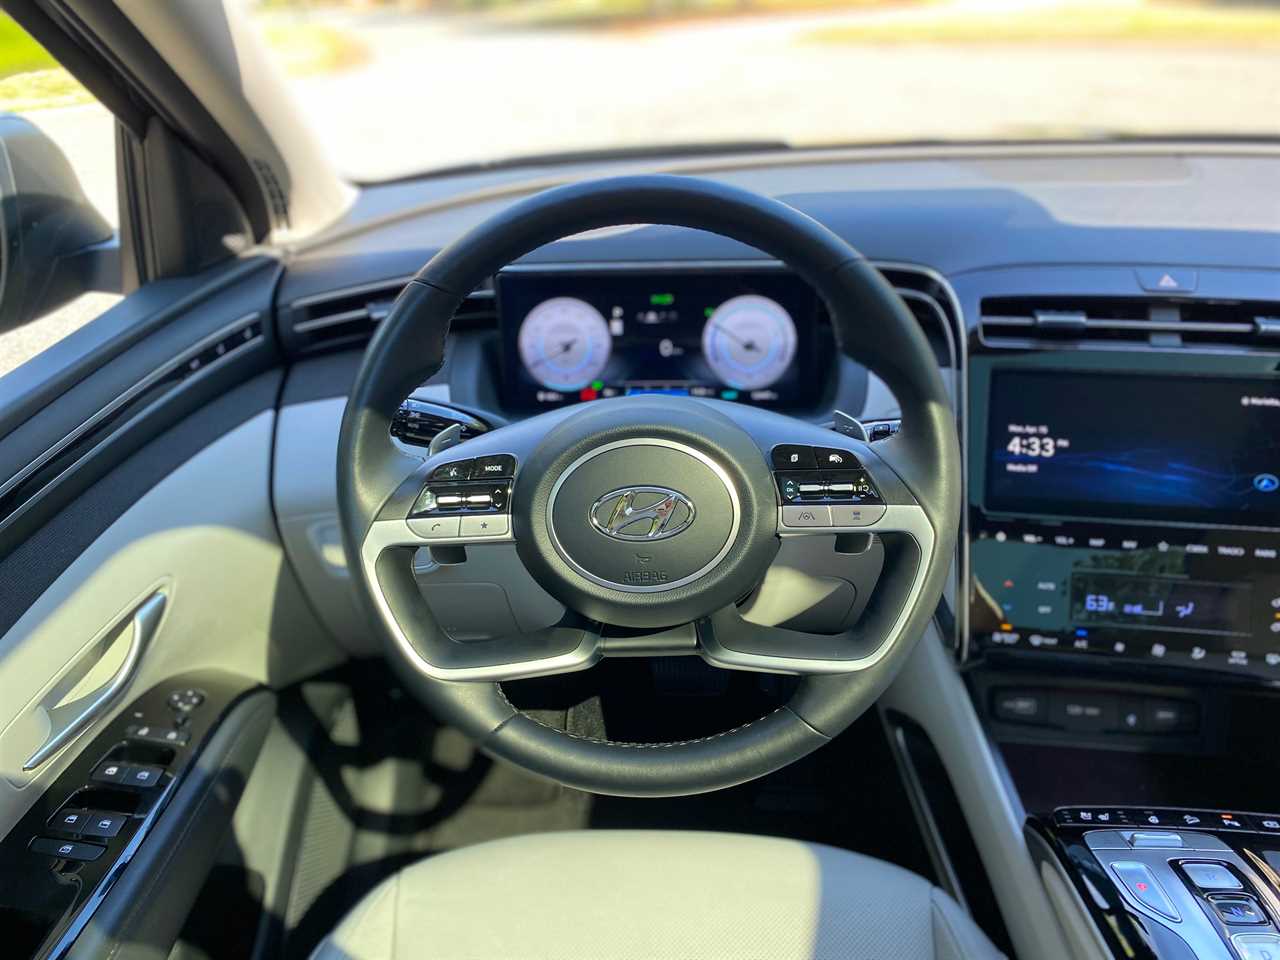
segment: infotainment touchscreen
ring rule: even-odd
[[[1254,526],[1280,526],[1280,378],[1180,377],[1015,370],[993,371],[990,394],[984,507],[989,511],[1025,515],[1138,519]]]

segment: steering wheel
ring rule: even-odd
[[[683,177],[641,175],[576,184],[541,193],[507,208],[441,251],[406,286],[369,345],[346,407],[339,440],[338,497],[349,569],[402,680],[439,718],[460,728],[490,754],[577,789],[621,796],[669,796],[711,791],[760,777],[804,756],[840,733],[875,701],[903,664],[936,608],[953,554],[960,512],[960,460],[953,416],[933,352],[909,309],[875,268],[834,233],[787,205],[726,185]],[[451,318],[465,296],[512,261],[551,241],[586,230],[633,223],[657,223],[705,230],[745,242],[781,260],[812,285],[827,305],[839,350],[881,376],[902,406],[902,431],[871,446],[804,421],[732,402],[671,396],[618,397],[555,410],[486,433],[423,460],[406,455],[391,439],[391,420],[406,396],[442,365]],[[800,675],[789,702],[765,717],[711,737],[672,743],[637,744],[582,738],[545,725],[513,707],[499,681],[585,669],[607,656],[696,655],[719,667]],[[851,534],[874,534],[883,548],[883,571],[855,622],[831,634],[791,629],[746,615],[740,602],[762,583],[786,543],[837,553]],[[484,583],[497,563],[518,567],[555,620],[480,640],[456,639],[444,630],[413,573],[413,557],[422,549]],[[843,469],[836,474],[816,469],[815,450]]]

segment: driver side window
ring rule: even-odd
[[[4,221],[0,265],[0,378],[115,305],[121,298],[120,262],[116,243],[119,218],[116,171],[115,118],[9,15],[0,13],[0,192]]]

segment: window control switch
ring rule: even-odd
[[[48,822],[50,829],[63,833],[74,834],[82,833],[84,826],[92,814],[89,810],[81,808],[64,808],[53,815]]]
[[[124,814],[99,811],[90,811],[80,831],[83,836],[101,839],[107,839],[115,837],[120,831],[126,818]]]
[[[124,783],[129,772],[130,765],[122,762],[109,760],[101,763],[96,767],[91,775],[91,779],[95,781],[114,784],[120,784]]]
[[[65,859],[81,861],[94,861],[104,852],[105,847],[99,845],[77,841],[61,840],[44,837],[38,837],[32,840],[29,848],[33,853]]]
[[[155,786],[159,781],[164,771],[163,767],[156,765],[133,764],[128,766],[128,772],[122,783],[130,786],[148,788]]]

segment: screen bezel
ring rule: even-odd
[[[593,282],[614,277],[632,282],[650,278],[657,284],[685,277],[721,279],[729,288],[724,299],[749,291],[752,278],[767,277],[772,284],[782,280],[796,285],[797,294],[807,299],[801,310],[787,306],[797,330],[797,345],[791,377],[794,389],[774,402],[759,405],[786,412],[808,412],[822,408],[833,388],[834,351],[823,347],[833,342],[829,324],[825,322],[825,308],[815,290],[785,265],[764,263],[757,265],[681,264],[609,264],[590,269],[567,270],[548,267],[518,265],[501,270],[495,280],[495,301],[497,305],[501,378],[500,398],[504,409],[530,414],[584,402],[573,396],[558,404],[537,402],[536,387],[529,382],[517,350],[518,329],[530,305],[552,296],[574,296],[573,284],[585,280]],[[524,296],[525,290],[542,283],[544,295]],[[748,391],[740,391],[739,402],[752,404]]]

